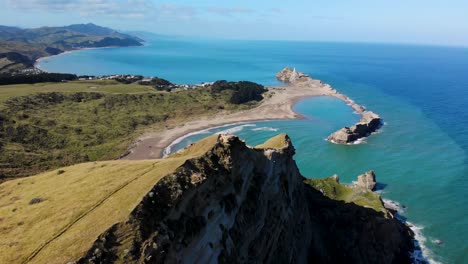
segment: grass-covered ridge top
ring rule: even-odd
[[[188,160],[202,156],[215,146],[219,141],[219,136],[215,135],[202,140],[192,145],[182,152],[165,159],[137,161],[116,161],[90,162],[67,167],[30,177],[6,182],[0,185],[0,214],[2,218],[0,225],[2,232],[2,242],[0,246],[0,263],[20,263],[24,262],[37,263],[65,263],[71,259],[75,259],[82,256],[99,234],[114,224],[125,220],[129,214],[141,200],[161,178],[173,172]]]
[[[291,144],[289,136],[286,134],[282,133],[269,139],[262,144],[255,146],[255,148],[260,149],[269,149],[267,148],[276,149],[281,149],[288,148]]]
[[[386,210],[382,201],[379,195],[371,191],[360,188],[355,188],[341,184],[336,176],[332,176],[332,177],[320,179],[309,179],[305,180],[305,183],[310,185],[317,190],[321,192],[326,196],[332,199],[337,200],[343,201],[349,203],[354,203],[361,206],[371,208],[378,212],[386,214],[387,210]]]
[[[116,223],[125,221],[129,214],[158,181],[167,175],[173,173],[188,160],[200,157],[207,154],[218,146],[227,144],[224,140],[234,138],[230,135],[212,135],[193,144],[179,152],[164,159],[153,160],[131,161],[120,160],[116,161],[89,162],[62,168],[30,177],[10,181],[0,184],[0,230],[2,230],[2,242],[0,246],[0,263],[63,263],[81,257],[91,245],[97,236]]]
[[[194,198],[188,194],[208,178],[214,179],[207,188],[218,188],[219,172],[229,176],[234,171],[243,171],[245,156],[266,155],[265,160],[269,159],[267,153],[249,148],[238,137],[223,134],[210,136],[164,159],[135,161],[118,160],[114,161],[89,162],[62,168],[30,177],[10,181],[0,184],[0,230],[2,230],[2,243],[0,243],[0,263],[68,263],[96,251],[91,247],[110,230],[119,230],[124,238],[140,227],[151,228],[150,226],[133,226],[133,220],[143,214],[142,205],[153,199],[172,210],[173,206],[177,209],[176,197],[180,197],[182,190],[178,186],[185,186],[183,190],[187,192],[186,199]],[[333,199],[351,202],[385,213],[385,208],[371,207],[380,200],[377,195],[370,192],[358,192],[349,187],[341,185],[334,177],[329,179],[305,180],[307,184],[322,192],[323,196],[314,190],[309,198],[318,199],[317,204],[325,207],[331,205],[323,195]],[[302,176],[294,173],[297,169],[290,153],[277,149],[277,161],[283,160],[289,164],[285,169],[298,177],[299,186],[310,187],[302,183]],[[118,245],[123,250],[113,253],[122,254],[132,247],[132,243],[124,239],[115,245],[111,243],[110,247]],[[271,142],[288,139],[286,135],[280,135],[267,141]],[[241,181],[233,181],[233,188],[242,187]],[[381,215],[370,209],[366,209],[381,217],[380,223],[385,220]],[[206,199],[199,202],[209,204],[213,196]],[[159,211],[148,212],[148,217],[157,215]],[[258,197],[253,196],[249,202],[254,202]],[[259,182],[252,181],[254,189]],[[225,206],[232,205],[227,198]],[[253,175],[254,170],[244,176]],[[253,165],[246,161],[246,167]],[[367,212],[366,217],[373,218]],[[177,175],[185,175],[183,179]],[[341,203],[333,203],[334,207]],[[313,214],[321,214],[319,210]],[[284,196],[278,195],[279,199]]]

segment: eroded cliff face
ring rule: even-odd
[[[79,263],[272,263],[410,263],[409,252],[412,248],[412,233],[406,226],[371,209],[330,199],[304,182],[293,159],[294,149],[287,135],[281,135],[268,141],[259,148],[249,148],[238,137],[220,134],[214,147],[201,157],[188,160],[174,172],[158,182],[131,213],[128,221],[115,225],[101,235]]]

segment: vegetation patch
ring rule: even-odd
[[[309,179],[305,180],[305,183],[308,184],[326,196],[332,199],[344,201],[348,203],[354,203],[361,206],[371,208],[378,212],[386,213],[386,209],[384,208],[383,203],[379,195],[371,191],[366,190],[359,188],[355,188],[340,184],[336,177],[328,177],[330,178],[318,179]]]
[[[0,263],[67,263],[83,256],[92,245],[98,236],[113,225],[127,220],[130,213],[163,177],[173,173],[189,159],[200,157],[214,147],[217,142],[217,136],[202,140],[183,152],[165,159],[157,160],[129,161],[124,160],[92,162],[84,163],[65,168],[61,174],[53,171],[30,177],[12,180],[0,184],[0,230],[2,230],[2,243],[0,243]],[[204,224],[195,218],[194,226]],[[47,196],[39,197],[38,192]]]
[[[150,126],[154,130],[163,130],[168,123],[181,123],[202,116],[208,116],[221,111],[236,111],[246,109],[255,104],[242,104],[232,103],[232,97],[237,91],[228,89],[214,93],[208,88],[191,89],[186,91],[168,92],[160,92],[151,87],[136,84],[132,85],[120,84],[114,81],[95,81],[91,82],[49,83],[45,84],[0,86],[0,179],[27,176],[43,171],[87,161],[105,160],[118,158],[139,133]]]
[[[259,101],[263,99],[262,94],[267,91],[264,86],[251,82],[246,81],[234,82],[228,82],[223,80],[221,81],[216,81],[210,88],[212,94],[221,94],[225,91],[231,91],[229,99],[229,102],[233,104],[240,104],[245,103],[251,101]]]

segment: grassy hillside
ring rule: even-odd
[[[336,200],[340,200],[349,203],[351,202],[361,206],[372,208],[376,211],[386,213],[386,209],[384,207],[379,195],[373,192],[359,188],[354,188],[350,187],[340,184],[337,180],[332,177],[328,178],[322,179],[307,179],[305,182],[321,192],[326,196],[332,199]]]
[[[159,92],[148,86],[119,84],[112,81],[94,81],[28,85],[18,85],[0,86],[0,180],[4,179],[31,175],[47,170],[82,162],[112,159],[118,158],[141,131],[149,127],[156,131],[174,124],[180,124],[187,120],[209,115],[222,111],[235,111],[251,107],[253,103],[239,105],[230,103],[230,99],[234,91],[230,90],[214,92],[209,89],[202,89],[174,92]]]
[[[32,29],[23,29],[11,27],[0,26],[0,72],[7,73],[31,67],[36,59],[46,56],[55,55],[66,51],[84,48],[118,46],[138,46],[142,45],[142,40],[136,37],[120,33],[114,30],[89,23],[91,24],[80,24],[61,27],[44,27]]]
[[[184,152],[162,160],[140,161],[111,161],[86,163],[73,166],[31,177],[6,182],[0,185],[0,228],[2,235],[2,243],[0,243],[0,263],[66,263],[83,255],[91,246],[97,236],[116,223],[125,221],[133,209],[141,200],[162,177],[172,172],[188,159],[204,155],[217,141],[217,136],[212,136],[200,141]]]

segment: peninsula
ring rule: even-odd
[[[328,137],[327,140],[333,143],[342,144],[352,144],[376,131],[383,124],[380,116],[371,111],[366,110],[364,106],[358,104],[345,95],[340,93],[327,84],[323,84],[321,81],[315,80],[306,74],[287,67],[277,74],[277,79],[286,83],[291,87],[302,87],[304,88],[319,85],[328,91],[327,95],[335,97],[343,101],[355,110],[361,117],[360,121],[351,127],[345,127],[335,132]]]
[[[264,98],[257,107],[243,111],[239,111],[232,113],[221,111],[214,115],[206,117],[202,117],[179,124],[174,124],[159,130],[147,132],[137,139],[137,140],[130,148],[128,154],[123,158],[130,160],[152,159],[164,157],[165,149],[174,141],[190,133],[209,128],[223,125],[247,122],[271,120],[281,120],[302,118],[302,116],[293,110],[293,105],[301,99],[309,97],[322,96],[329,96],[337,98],[343,101],[355,110],[361,117],[360,121],[352,127],[347,127],[343,128],[329,136],[328,140],[333,143],[344,144],[351,144],[362,138],[366,137],[377,130],[381,124],[381,120],[379,116],[371,111],[367,111],[363,106],[356,103],[345,95],[340,93],[329,85],[319,80],[313,79],[308,75],[290,68],[286,67],[277,74],[276,78],[287,85],[281,86],[265,87],[269,90],[264,96]]]

